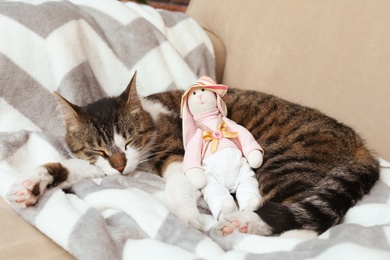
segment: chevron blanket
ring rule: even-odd
[[[76,104],[83,105],[103,97],[120,94],[129,81],[134,71],[138,71],[137,82],[142,95],[174,89],[185,89],[204,73],[214,77],[214,62],[212,45],[202,29],[191,19],[184,14],[164,11],[132,3],[124,4],[114,0],[86,0],[54,1],[40,0],[36,1],[12,1],[0,2],[0,195],[4,198],[12,184],[18,176],[41,164],[69,158],[69,153],[63,140],[64,130],[61,117],[52,94],[56,90]],[[80,181],[66,192],[56,188],[50,189],[42,195],[36,205],[23,209],[13,208],[20,216],[78,259],[309,259],[336,259],[341,255],[354,259],[390,259],[390,164],[382,160],[381,178],[370,194],[349,211],[343,223],[331,229],[317,238],[308,240],[284,237],[265,237],[236,233],[226,237],[218,237],[211,228],[214,223],[203,202],[198,202],[206,223],[203,231],[195,230],[169,212],[161,201],[164,196],[164,180],[148,172],[137,172],[130,176],[110,176],[100,179]]]

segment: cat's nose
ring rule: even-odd
[[[120,166],[114,168],[119,171],[121,173],[122,173],[125,167],[125,165]]]

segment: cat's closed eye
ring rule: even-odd
[[[94,153],[95,152],[100,156],[106,159],[109,157],[105,151],[101,150],[93,149]]]

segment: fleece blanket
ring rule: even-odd
[[[158,10],[132,3],[124,4],[114,0],[87,0],[53,1],[12,1],[0,2],[0,195],[4,198],[13,182],[22,174],[41,164],[71,157],[62,138],[65,132],[52,92],[57,91],[76,104],[83,105],[103,97],[121,93],[128,83],[134,71],[138,72],[137,81],[141,95],[174,89],[185,89],[204,73],[213,77],[214,60],[211,43],[200,27],[191,19],[184,14]],[[342,224],[335,226],[317,238],[305,239],[282,237],[266,237],[237,233],[224,237],[217,236],[211,228],[214,222],[201,200],[199,206],[203,212],[206,225],[202,231],[193,229],[170,212],[163,204],[165,181],[150,172],[137,172],[128,176],[113,175],[100,179],[80,181],[66,191],[55,188],[49,190],[42,195],[36,205],[23,209],[13,208],[20,216],[78,259],[309,259],[336,259],[341,256],[353,259],[390,259],[390,163],[381,160],[381,176],[369,195],[365,196],[356,206],[349,210]]]

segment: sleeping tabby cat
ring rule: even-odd
[[[347,210],[353,206],[363,195],[368,193],[378,178],[379,174],[379,163],[365,146],[361,138],[350,128],[328,117],[316,110],[288,102],[273,96],[253,91],[230,89],[226,102],[229,108],[230,118],[250,130],[265,151],[263,166],[256,171],[261,193],[265,200],[264,206],[254,212],[240,212],[227,215],[216,227],[220,232],[226,227],[237,227],[247,232],[265,235],[277,234],[294,229],[312,230],[321,233],[341,221]],[[44,165],[28,176],[16,182],[8,195],[9,200],[20,206],[27,206],[35,203],[38,197],[47,188],[54,186],[66,188],[78,180],[85,178],[100,177],[111,174],[127,174],[133,172],[136,168],[149,169],[167,179],[166,190],[166,203],[175,214],[197,228],[201,226],[202,219],[195,204],[201,193],[192,187],[182,173],[181,167],[184,151],[182,143],[181,121],[179,113],[182,90],[156,94],[140,99],[136,93],[135,76],[121,96],[102,99],[85,107],[79,107],[70,103],[58,94],[56,96],[64,116],[64,120],[67,130],[66,141],[75,158],[61,162],[57,162]]]

